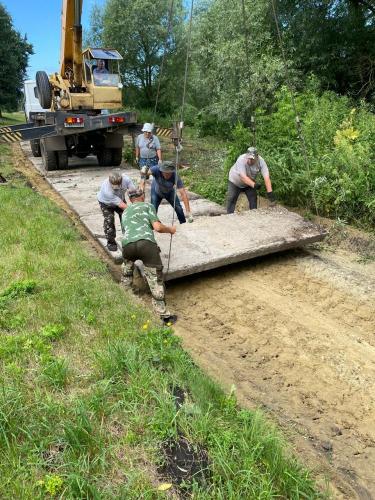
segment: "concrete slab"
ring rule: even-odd
[[[262,209],[227,215],[223,207],[201,197],[194,193],[188,193],[193,214],[195,219],[193,224],[177,225],[177,231],[172,240],[170,259],[169,252],[171,237],[166,234],[157,234],[156,238],[160,247],[166,280],[169,280],[264,255],[322,240],[326,234],[324,230],[282,207]],[[33,158],[29,144],[25,141],[22,145],[24,151],[35,167],[58,193],[65,199],[93,235],[106,249],[106,243],[103,230],[103,218],[96,198],[96,194],[101,184],[108,175],[110,169],[97,166],[96,158],[90,157],[83,160],[74,159],[69,170],[49,172],[47,176],[40,158]],[[164,203],[159,208],[158,215],[163,223],[171,224],[173,216],[173,209],[168,203]],[[121,263],[121,230],[118,218],[116,217],[117,240],[120,248],[117,252],[108,252],[116,262]],[[135,169],[120,169],[135,180],[139,181],[139,171]],[[149,186],[145,198],[150,199]]]
[[[243,212],[238,214],[224,215],[217,217],[203,217],[196,220],[193,224],[180,226],[173,237],[172,242],[169,270],[167,271],[170,237],[163,234],[157,236],[157,240],[161,249],[162,259],[165,264],[166,279],[169,280],[189,275],[284,250],[301,246],[321,240],[326,234],[324,230],[282,207],[274,207]]]

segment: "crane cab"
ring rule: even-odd
[[[93,109],[112,109],[121,107],[122,103],[122,86],[120,75],[120,69],[119,62],[123,59],[117,50],[113,49],[97,48],[88,48],[83,53],[83,78],[87,91],[93,98]]]

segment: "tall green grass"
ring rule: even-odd
[[[210,470],[206,484],[191,483],[189,487],[195,498],[203,499],[274,498],[315,498],[319,496],[309,473],[292,457],[284,440],[271,424],[259,413],[238,408],[234,396],[226,394],[195,365],[171,330],[162,328],[148,310],[138,305],[130,295],[111,279],[104,264],[93,254],[72,225],[53,204],[25,185],[23,179],[14,175],[7,148],[1,147],[0,154],[11,183],[0,187],[0,299],[0,498],[141,498],[152,499],[166,497],[157,487],[166,479],[158,477],[157,468],[163,461],[162,444],[182,433],[193,446],[200,446],[207,450]],[[172,389],[177,386],[182,387],[188,396],[181,408],[176,408]]]
[[[11,113],[3,112],[1,117],[0,118],[0,126],[11,125],[15,124],[24,123],[26,122],[25,114],[22,110],[18,112],[13,112]]]
[[[372,229],[375,224],[375,115],[368,105],[362,102],[356,104],[347,97],[339,96],[331,92],[318,93],[312,83],[312,88],[296,95],[296,108],[301,121],[301,128],[305,147],[298,136],[290,92],[285,88],[281,89],[276,96],[273,109],[258,109],[255,114],[256,118],[256,145],[269,166],[274,189],[278,199],[292,206],[304,207],[320,215],[341,219]],[[220,163],[220,157],[214,149],[184,176],[193,189],[215,201],[223,203],[226,196],[228,172],[238,156],[254,143],[253,131],[239,123],[232,131],[226,156]],[[219,134],[222,126],[207,124],[207,132]],[[217,137],[218,151],[224,139]]]

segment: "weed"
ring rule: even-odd
[[[65,359],[49,356],[43,360],[43,366],[41,374],[42,378],[50,385],[55,388],[60,389],[64,388],[66,386],[68,375],[68,365]]]
[[[13,283],[0,293],[0,309],[5,307],[8,302],[15,299],[19,297],[25,296],[34,292],[36,286],[36,282],[32,280],[25,280],[19,281]]]
[[[53,497],[54,496],[60,492],[63,486],[63,480],[60,476],[56,475],[46,475],[44,479],[37,482],[37,486],[41,487],[44,491],[46,493]]]

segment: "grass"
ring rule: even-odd
[[[292,456],[282,437],[261,414],[238,408],[233,394],[226,394],[196,366],[171,330],[160,327],[156,320],[111,278],[104,264],[90,250],[73,226],[51,202],[29,188],[13,168],[9,148],[0,145],[0,171],[7,176],[9,183],[0,187],[0,320],[0,498],[134,498],[155,499],[167,496],[157,488],[168,479],[158,477],[157,468],[163,461],[162,444],[182,434],[193,446],[205,449],[209,458],[209,472],[205,483],[199,484],[193,480],[184,487],[197,499],[280,498],[316,498],[320,496],[309,473]],[[183,405],[177,409],[172,392],[178,385],[188,395]]]
[[[14,112],[10,113],[2,112],[2,116],[0,118],[0,127],[3,126],[17,124],[25,123],[26,121],[25,114],[22,110],[18,112]]]

